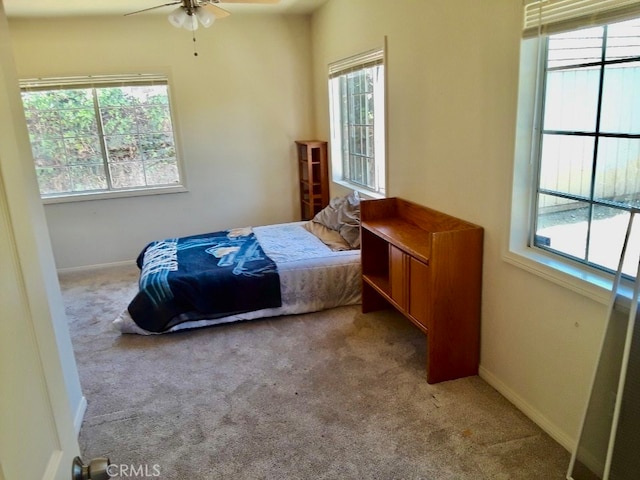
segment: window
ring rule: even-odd
[[[150,75],[137,75],[124,77],[93,77],[27,80],[21,81],[22,97],[41,196],[46,199],[111,195],[116,192],[127,193],[145,191],[166,191],[172,187],[181,187],[181,178],[170,106],[168,85],[165,77]]]
[[[332,174],[334,181],[359,191],[377,196],[384,196],[386,189],[385,134],[385,82],[383,50],[376,50],[329,65],[329,86]]]
[[[640,205],[640,88],[640,2],[636,0],[559,0],[555,2],[525,0],[524,38],[521,51],[520,87],[510,251],[516,254],[504,258],[569,286],[566,274],[597,287],[606,285],[606,274],[616,270],[629,218],[629,210]],[[600,292],[577,282],[574,289],[602,299]],[[635,276],[635,266],[630,262],[622,270],[630,276]],[[532,199],[528,207],[524,198]],[[527,190],[532,196],[522,197]],[[640,234],[637,228],[632,236]]]
[[[616,271],[621,247],[629,218],[628,207],[640,207],[640,86],[640,19],[595,27],[550,36],[547,41],[544,81],[545,89],[539,155],[539,177],[536,202],[537,207],[534,244],[585,263]]]

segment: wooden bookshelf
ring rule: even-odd
[[[479,360],[481,284],[482,278],[483,229],[476,225],[440,212],[397,198],[361,201],[361,249],[363,289],[362,296],[362,309],[364,313],[393,306],[427,335],[427,382],[434,383],[477,374]]]
[[[310,220],[319,212],[329,204],[328,162],[327,153],[327,142],[315,140],[302,140],[296,141],[297,157],[299,171],[301,220]]]

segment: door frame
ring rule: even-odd
[[[2,0],[0,0],[0,95],[7,100],[0,102],[0,217],[5,234],[0,237],[0,248],[4,248],[11,268],[4,270],[2,279],[15,288],[16,294],[7,300],[7,310],[3,304],[2,328],[8,328],[15,338],[0,338],[0,345],[7,356],[1,368],[3,389],[10,393],[0,398],[0,423],[14,427],[0,429],[0,474],[8,480],[15,478],[35,478],[67,480],[70,476],[72,458],[79,454],[77,437],[86,407],[86,400],[82,394],[44,212],[39,193],[19,89],[10,36],[9,26]],[[28,401],[40,405],[31,411],[39,416],[37,423],[22,407]],[[41,466],[35,476],[23,475],[28,464]],[[52,433],[48,445],[37,443],[47,432]],[[19,392],[34,392],[33,398],[20,398]],[[38,445],[38,456],[48,458],[34,458],[33,448]],[[24,423],[29,428],[14,428]]]

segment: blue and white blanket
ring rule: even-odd
[[[140,290],[128,307],[129,314],[138,326],[151,332],[162,332],[187,319],[200,318],[211,318],[256,310],[281,306],[280,280],[276,265],[264,252],[250,227],[179,238],[173,238],[150,243],[138,256],[137,263],[141,271],[139,283]]]

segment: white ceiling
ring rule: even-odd
[[[175,0],[3,0],[7,17],[40,17],[73,16],[120,15],[171,2]],[[288,13],[303,14],[310,13],[327,1],[325,0],[280,0],[278,4],[228,4],[221,0],[220,6],[231,13]],[[159,13],[168,14],[170,7],[154,9],[144,14],[155,14]]]

